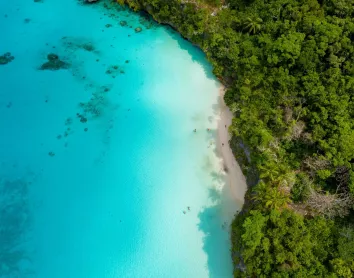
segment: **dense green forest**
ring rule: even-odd
[[[186,38],[200,47],[213,65],[215,74],[228,88],[224,99],[234,115],[233,123],[230,128],[233,138],[230,143],[247,179],[249,188],[243,210],[236,218],[232,226],[232,255],[235,266],[234,277],[354,277],[354,37],[354,0],[143,0],[116,0],[121,4],[125,3],[135,10],[144,10],[152,15],[158,22],[170,24]]]

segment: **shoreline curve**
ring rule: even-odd
[[[232,199],[236,202],[240,210],[241,210],[244,203],[245,194],[247,190],[246,180],[237,161],[236,160],[229,143],[231,137],[228,131],[229,127],[232,123],[233,115],[227,106],[224,101],[225,88],[221,83],[219,90],[219,97],[220,99],[219,104],[220,112],[220,116],[218,120],[217,131],[217,138],[216,142],[217,152],[221,156],[223,165],[222,164],[223,169],[227,168],[227,171],[224,170],[226,177],[226,182],[225,186],[226,192],[231,195]]]

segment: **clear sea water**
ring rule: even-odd
[[[215,152],[214,134],[217,127],[219,87],[203,54],[171,29],[157,25],[148,19],[113,5],[94,4],[84,5],[76,0],[0,0],[0,56],[9,51],[15,59],[0,68],[0,278],[41,278],[186,277],[232,277],[232,265],[230,256],[229,225],[237,207],[223,200],[223,173],[220,161]],[[68,65],[60,70],[40,70],[50,52],[55,54]],[[143,32],[136,33],[134,29],[140,26]],[[121,26],[120,21],[126,21],[127,26]]]

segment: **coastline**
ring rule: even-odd
[[[222,168],[226,175],[225,182],[226,182],[224,190],[225,194],[229,195],[232,199],[237,205],[239,210],[241,210],[244,203],[245,194],[247,190],[246,180],[243,174],[239,165],[236,160],[229,143],[231,137],[228,131],[228,129],[232,122],[233,115],[227,106],[224,101],[225,89],[224,85],[220,84],[219,95],[220,118],[218,119],[217,132],[217,141],[216,139],[217,153],[221,155],[222,161]]]
[[[233,116],[232,112],[229,109],[224,100],[226,88],[224,84],[220,83],[219,94],[219,101],[218,103],[220,111],[220,116],[217,122],[216,147],[217,155],[221,155],[222,170],[225,174],[225,187],[223,190],[224,197],[231,197],[233,203],[228,206],[228,210],[232,210],[236,205],[238,212],[242,210],[243,205],[245,201],[245,195],[247,191],[247,185],[246,180],[229,144],[231,137],[229,134],[228,129],[232,122]],[[205,51],[197,44],[182,34],[172,22],[158,22],[150,12],[146,12],[156,21],[160,24],[170,27],[181,35],[181,37],[205,53]],[[235,216],[233,212],[232,217]]]
[[[284,269],[278,261],[269,261],[265,268],[262,261],[257,264],[257,255],[262,252],[269,257],[268,250],[262,250],[261,245],[247,260],[243,255],[249,251],[252,238],[241,240],[242,234],[249,234],[253,227],[249,226],[243,230],[243,225],[246,221],[254,225],[258,219],[254,220],[250,212],[251,208],[256,212],[263,215],[264,222],[263,229],[275,240],[280,244],[287,244],[282,236],[271,232],[277,227],[267,219],[271,209],[264,210],[264,196],[259,195],[260,204],[252,203],[249,196],[244,200],[247,189],[245,179],[233,154],[233,149],[238,160],[244,169],[250,188],[259,183],[259,176],[268,171],[279,168],[276,164],[283,163],[286,170],[285,175],[300,177],[300,174],[309,181],[306,187],[311,188],[318,178],[313,176],[312,169],[296,169],[309,157],[316,156],[316,148],[308,148],[305,153],[298,156],[296,150],[293,161],[283,160],[274,164],[274,158],[270,157],[265,159],[265,163],[257,161],[250,161],[249,157],[250,151],[258,153],[257,148],[259,144],[267,146],[268,141],[263,139],[261,143],[251,142],[246,147],[242,142],[247,141],[248,136],[256,135],[261,131],[269,136],[269,141],[273,139],[281,142],[284,138],[279,134],[277,127],[288,123],[287,117],[280,119],[278,125],[269,126],[263,116],[257,114],[257,106],[263,106],[270,110],[265,114],[272,116],[272,108],[281,106],[280,113],[291,111],[298,106],[296,98],[286,102],[285,109],[282,98],[276,103],[278,92],[276,86],[272,89],[271,85],[268,94],[275,99],[268,102],[260,101],[256,106],[250,97],[254,91],[241,92],[248,100],[242,105],[249,108],[241,111],[242,120],[239,124],[249,131],[239,138],[233,138],[231,149],[229,145],[230,137],[227,130],[233,119],[232,114],[227,108],[223,100],[225,88],[221,85],[219,92],[220,101],[216,105],[220,111],[213,113],[218,115],[218,120],[213,122],[213,131],[218,130],[212,134],[215,141],[214,150],[220,166],[218,178],[222,177],[222,182],[219,183],[222,195],[218,204],[224,213],[225,209],[236,212],[244,205],[248,208],[243,208],[243,212],[234,215],[231,230],[231,255],[234,267],[234,276],[251,275],[256,271],[262,275],[266,276],[274,273],[280,275],[290,272],[288,268]],[[272,5],[255,5],[251,7],[244,7],[228,5],[220,17],[215,10],[212,14],[209,3],[190,2],[183,5],[178,1],[172,1],[168,3],[159,0],[155,1],[153,6],[146,0],[120,0],[136,10],[144,9],[158,21],[164,21],[179,33],[186,39],[203,50],[214,66],[214,74],[220,78],[224,77],[233,81],[232,88],[238,89],[238,85],[242,86],[242,81],[235,79],[233,74],[239,66],[237,55],[233,57],[225,49],[223,40],[229,41],[236,38],[240,51],[247,51],[247,44],[263,34],[253,32],[253,37],[245,36],[241,24],[229,32],[230,22],[236,17],[243,18],[250,10],[255,14],[264,14],[266,18],[259,18],[264,26],[273,27],[272,12],[266,13]],[[339,229],[349,229],[345,226],[338,225],[334,230],[328,230],[327,237],[318,236],[317,231],[313,231],[315,235],[309,234],[314,239],[316,244],[326,251],[327,257],[317,256],[316,251],[306,247],[313,257],[316,266],[316,270],[331,275],[336,275],[344,264],[343,257],[338,256],[334,249],[338,243],[337,238]],[[333,7],[321,7],[314,9],[307,10],[302,14],[312,16],[313,12],[321,13],[319,20],[325,24],[331,21],[338,11]],[[298,59],[293,66],[296,78],[288,82],[284,82],[285,86],[293,87],[294,83],[302,88],[301,77],[307,75],[301,69],[297,72],[298,63],[303,66],[302,60]],[[318,221],[323,221],[325,227],[332,220],[325,217],[318,217],[297,219],[303,221],[302,228],[314,225],[318,225]],[[253,70],[261,76],[264,68],[274,69],[274,65],[268,61],[260,58],[260,63],[265,65],[260,69],[258,64],[250,62],[248,64]],[[332,150],[328,151],[331,155],[331,160],[335,161],[337,154],[343,162],[343,155],[341,158],[342,142],[337,137],[330,142],[334,147],[338,147],[339,151]],[[296,217],[297,211],[292,209],[288,210],[289,214],[284,214],[284,208],[289,201],[275,209],[280,212],[279,216],[280,220]],[[316,140],[329,139],[326,137],[311,138],[311,130],[307,130],[306,136],[300,138],[307,144],[313,145]],[[247,111],[251,111],[265,125],[256,129],[253,125],[256,120],[250,119],[247,115]],[[285,17],[279,20],[277,32],[282,31],[282,28],[288,21],[297,23],[297,19]],[[309,273],[315,270],[306,268],[306,263],[300,262],[298,269],[291,269],[295,274],[300,272]],[[320,187],[333,184],[333,177],[321,176]],[[310,110],[313,104],[316,110],[319,104],[311,98],[311,94],[305,89],[304,99],[310,96],[308,106]],[[283,158],[291,152],[287,148],[272,150],[273,155],[277,157],[280,151]],[[332,69],[334,63],[321,61],[317,59],[315,64],[325,65],[327,69]],[[265,77],[269,84],[273,84],[277,74],[275,71],[273,74]],[[333,98],[337,97],[335,92],[342,88],[336,83],[332,83]],[[326,75],[321,75],[322,71],[318,71],[320,77],[316,82],[321,85],[326,79]],[[343,265],[328,265],[329,259],[333,261],[342,260]],[[344,121],[348,120],[347,115],[341,109],[338,115]],[[346,13],[339,9],[344,20],[350,20],[350,13]],[[299,34],[306,37],[309,33],[306,28],[300,29]],[[302,193],[291,192],[298,199],[306,199]],[[254,47],[260,53],[259,58],[263,52],[262,45],[258,45]],[[264,182],[267,186],[272,184],[273,179],[268,177]],[[215,43],[214,33],[221,37],[219,41]],[[306,51],[298,56],[306,60]],[[275,197],[269,202],[277,203],[279,198]],[[297,142],[299,136],[293,136],[292,141]],[[300,261],[295,251],[294,260]],[[328,120],[325,115],[322,119],[326,124]],[[279,227],[284,228],[283,222],[279,221]],[[260,167],[267,162],[271,162],[265,167]],[[290,231],[299,227],[288,227]],[[297,7],[302,8],[302,3],[298,3]],[[306,123],[309,119],[301,117]],[[348,267],[348,276],[352,272]],[[337,28],[345,28],[337,24]],[[320,128],[327,128],[320,124]],[[340,177],[343,173],[336,173]],[[349,260],[345,267],[350,265]],[[333,114],[337,112],[334,107]],[[323,247],[321,241],[325,240]],[[197,30],[193,26],[199,26]],[[334,40],[340,40],[340,36]],[[293,117],[289,113],[290,120]],[[247,76],[247,71],[243,76]]]

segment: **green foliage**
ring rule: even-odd
[[[221,0],[205,0],[206,3],[213,6],[220,6],[221,2]]]
[[[348,186],[350,191],[353,196],[354,194],[354,172],[352,171],[351,171],[349,179],[349,186]]]
[[[261,182],[256,185],[254,189],[255,195],[252,199],[256,201],[257,202],[257,206],[261,209],[263,208],[268,209],[279,209],[284,208],[289,201],[289,196],[277,188],[268,186],[263,182]]]
[[[338,251],[340,258],[344,260],[350,262],[348,261],[354,262],[354,230],[350,227],[344,227],[339,230],[338,247]]]
[[[353,263],[349,264],[347,263],[343,260],[339,258],[338,258],[331,260],[331,265],[335,274],[339,276],[336,277],[352,278],[354,274],[354,267]]]
[[[307,200],[310,194],[310,192],[311,184],[309,179],[308,176],[303,173],[302,173],[297,176],[297,179],[294,185],[291,190],[291,192],[292,200],[295,202],[303,202]]]
[[[243,222],[240,240],[243,247],[242,252],[242,256],[246,269],[246,275],[253,277],[324,277],[330,272],[326,266],[331,257],[328,251],[333,250],[333,237],[334,223],[320,218],[309,221],[291,211],[287,210],[280,211],[276,210],[272,210],[266,213],[262,213],[258,211],[251,211]]]
[[[252,17],[254,18],[248,17],[247,17],[244,24],[245,28],[250,34],[254,34],[258,32],[262,29],[262,25],[263,21],[261,18],[257,17]]]

